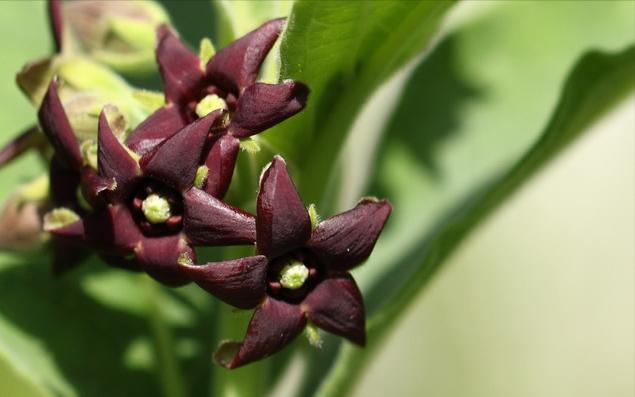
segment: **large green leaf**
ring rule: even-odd
[[[453,2],[410,2],[378,1],[332,2],[298,1],[294,4],[281,45],[281,79],[293,79],[301,81],[308,85],[311,91],[307,108],[300,114],[270,131],[266,136],[276,150],[286,155],[292,167],[297,169],[298,180],[304,199],[310,202],[315,202],[328,211],[328,203],[322,199],[327,183],[332,176],[342,144],[359,109],[379,84],[392,74],[407,61],[422,51],[429,42],[445,13]]]
[[[453,251],[474,227],[525,182],[583,132],[612,106],[635,89],[635,77],[632,72],[635,67],[635,46],[631,46],[620,52],[611,54],[596,51],[587,53],[576,65],[565,83],[558,103],[550,120],[537,141],[518,161],[500,176],[484,184],[448,213],[445,218],[401,264],[405,266],[407,261],[414,264],[414,272],[410,273],[390,301],[376,312],[369,320],[369,348],[362,350],[347,345],[343,346],[330,376],[317,394],[321,396],[343,396],[352,388],[361,369],[398,318],[409,306],[413,299]],[[382,281],[381,289],[385,292],[386,288]],[[407,269],[397,268],[406,274]],[[410,186],[412,179],[405,182]]]

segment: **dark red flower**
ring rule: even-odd
[[[197,107],[201,102],[211,101],[221,107],[216,111],[222,114],[222,125],[211,133],[212,143],[206,152],[202,162],[212,171],[216,178],[207,180],[203,189],[216,197],[222,197],[228,188],[239,149],[240,139],[259,133],[295,114],[303,109],[308,95],[308,88],[300,82],[287,81],[277,84],[268,84],[256,82],[261,65],[282,30],[286,19],[282,18],[269,21],[216,53],[205,65],[165,24],[157,30],[158,41],[156,56],[163,82],[167,104],[159,109],[136,128],[125,143],[138,154],[148,153],[157,145],[188,124],[199,118]]]
[[[240,343],[232,342],[223,346],[221,364],[229,368],[234,368],[265,357],[283,348],[304,329],[308,321],[323,329],[346,338],[359,345],[365,345],[365,320],[363,300],[358,287],[348,271],[368,258],[391,211],[391,205],[385,200],[364,199],[353,209],[320,222],[313,228],[308,212],[300,198],[281,157],[276,156],[262,176],[258,198],[256,223],[258,256],[216,264],[184,266],[195,282],[208,291],[229,303],[239,307],[246,307],[259,303],[250,323],[244,340]],[[244,299],[247,293],[250,300]]]
[[[180,285],[189,281],[177,262],[196,260],[192,245],[209,245],[253,244],[255,238],[255,222],[253,216],[230,206],[200,189],[194,187],[198,165],[204,149],[208,134],[219,114],[212,113],[186,126],[140,158],[122,144],[112,132],[104,112],[100,115],[98,133],[97,171],[86,165],[75,136],[57,94],[57,84],[52,81],[39,113],[41,126],[56,151],[51,169],[51,185],[58,202],[74,198],[78,183],[82,188],[83,195],[93,208],[83,212],[81,220],[49,230],[56,238],[69,242],[86,242],[111,264],[137,270],[142,270],[165,284]]]

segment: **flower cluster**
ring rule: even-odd
[[[165,23],[157,28],[156,58],[163,81],[166,102],[125,137],[118,130],[116,109],[106,105],[99,114],[96,141],[80,141],[60,98],[61,79],[51,79],[38,111],[39,125],[53,149],[49,174],[52,209],[44,216],[43,229],[51,234],[58,269],[71,266],[90,253],[97,253],[108,265],[144,272],[167,286],[179,286],[193,282],[224,302],[241,309],[255,309],[244,340],[222,344],[216,361],[231,369],[276,353],[308,326],[316,326],[363,346],[365,342],[365,319],[362,295],[348,271],[368,258],[392,209],[386,200],[364,199],[351,210],[321,221],[303,204],[282,157],[276,155],[261,176],[255,216],[222,200],[229,187],[242,140],[263,131],[303,110],[310,90],[296,80],[267,85],[256,81],[263,61],[283,29],[285,19],[271,20],[203,61],[186,47]],[[256,245],[254,256],[205,264],[197,264],[196,246]],[[60,2],[52,1],[51,12],[57,48],[63,47]],[[19,153],[22,149],[15,142],[0,153]]]

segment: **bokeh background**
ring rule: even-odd
[[[635,103],[632,97],[604,117],[589,132],[503,206],[464,243],[421,295],[370,365],[355,396],[480,396],[487,397],[528,396],[632,397],[635,393],[635,212]],[[400,102],[403,79],[383,88],[399,107],[398,121],[385,121],[395,134],[424,130],[428,140],[440,142],[433,153],[426,152],[427,146],[417,147],[427,161],[411,170],[413,179],[436,177],[452,164],[452,148],[457,148],[479,163],[479,147],[495,136],[505,136],[500,145],[526,147],[547,121],[564,77],[578,56],[591,47],[614,51],[635,40],[635,6],[631,1],[537,2],[477,2],[462,3],[451,15],[435,48],[413,72],[415,76],[403,90],[422,90],[416,103]],[[24,373],[35,360],[43,378],[61,378],[61,396],[76,369],[54,365],[73,349],[83,350],[90,361],[90,346],[66,340],[61,317],[44,317],[43,310],[54,310],[55,302],[26,302],[47,287],[60,292],[73,281],[47,280],[42,270],[34,280],[31,270],[20,270],[25,266],[45,266],[43,259],[24,260],[15,255],[0,254],[0,396],[49,396],[25,380]],[[14,74],[26,61],[46,55],[50,48],[43,2],[3,1],[0,5],[0,145],[34,121],[34,111],[14,84]],[[0,199],[5,199],[14,187],[37,174],[40,167],[32,154],[0,171]],[[188,7],[199,7],[191,4],[167,4],[184,36],[194,42],[206,32],[205,23],[188,23]],[[425,126],[408,123],[408,115],[425,108],[430,120]],[[361,131],[371,130],[378,114],[372,110],[355,127]],[[109,349],[109,340],[93,340],[95,349]],[[89,304],[98,316],[103,304],[97,299]],[[468,136],[463,146],[452,146],[455,139]],[[363,163],[351,172],[365,173],[369,168]],[[535,134],[515,134],[515,130],[532,130]],[[25,351],[33,357],[20,363]],[[411,154],[403,152],[406,165]],[[87,299],[100,294],[80,295]],[[363,284],[366,275],[358,274]],[[351,200],[344,194],[340,201]],[[141,326],[135,323],[127,331]]]

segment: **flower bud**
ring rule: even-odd
[[[152,1],[133,1],[123,0],[117,1],[85,0],[83,1],[68,1],[64,3],[63,13],[65,22],[68,27],[65,33],[71,36],[81,49],[99,61],[104,63],[121,72],[136,73],[143,73],[155,69],[154,49],[156,28],[161,24],[169,21],[169,17],[160,5]]]

